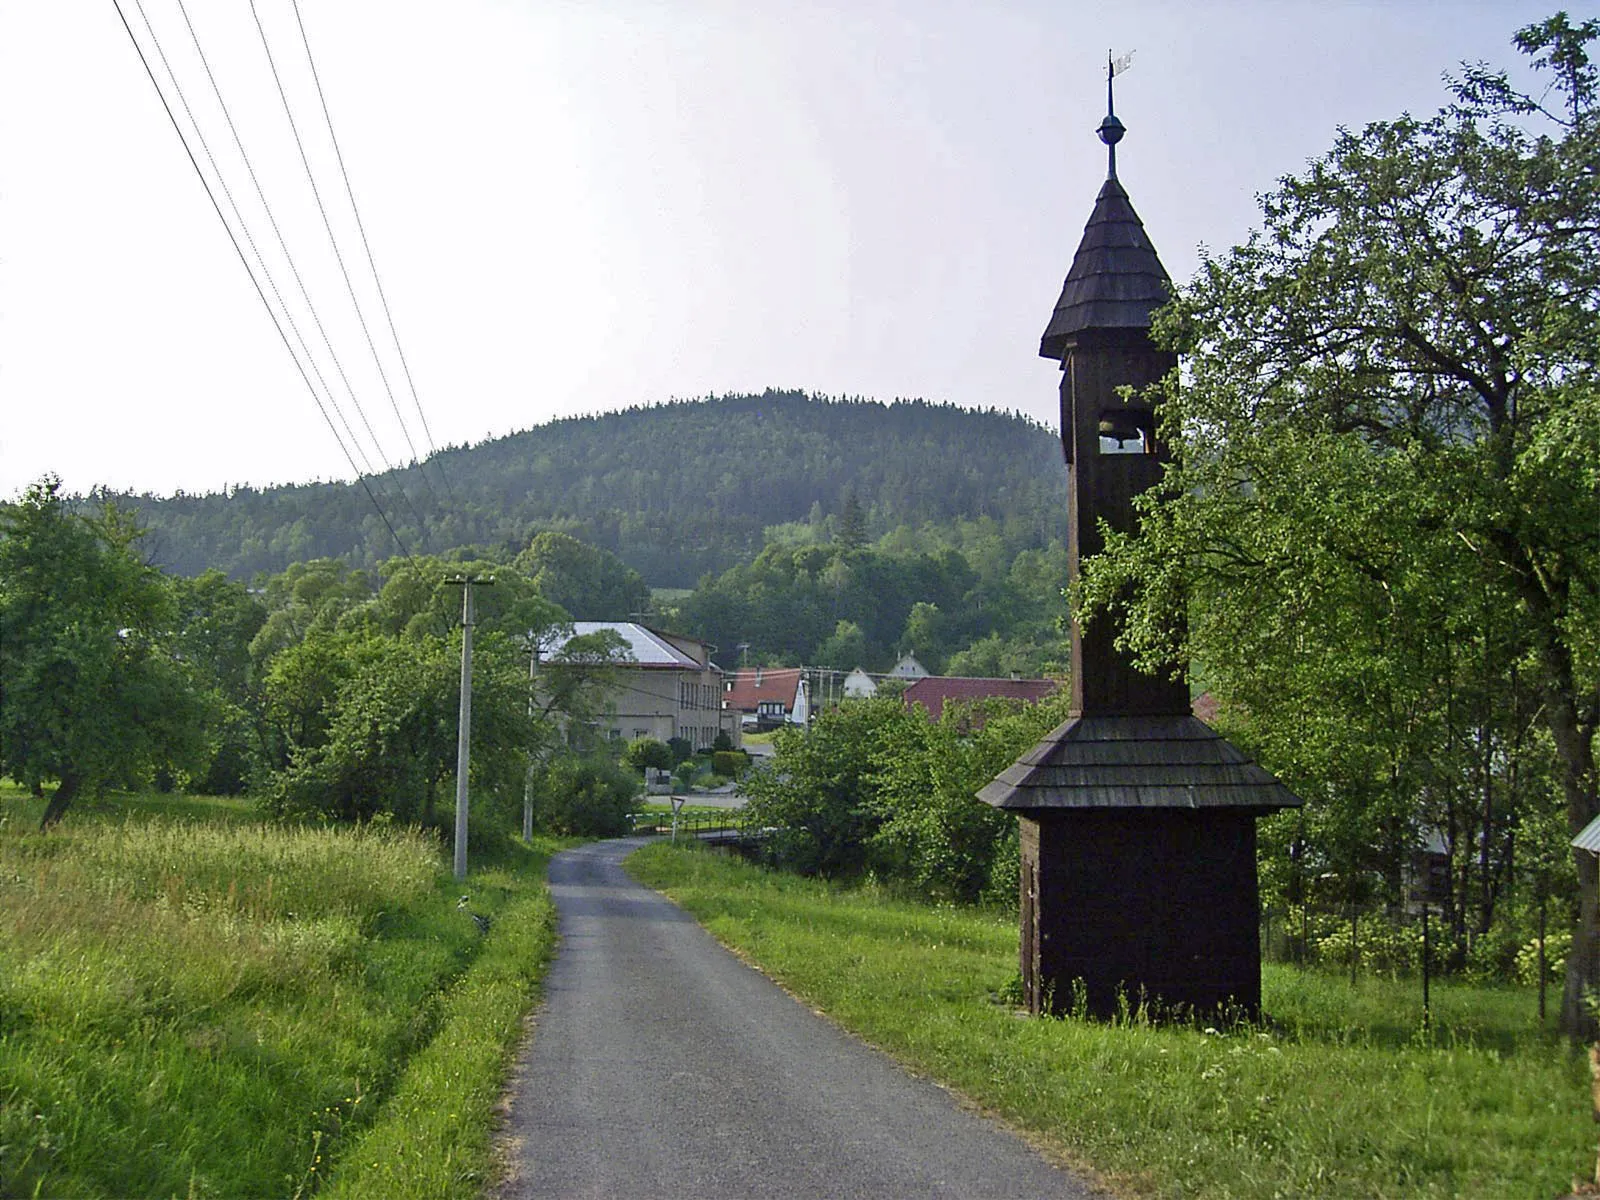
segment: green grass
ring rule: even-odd
[[[543,881],[547,853],[502,846],[460,887],[451,879],[436,841],[412,830],[279,828],[254,822],[247,805],[229,801],[141,796],[74,809],[50,835],[34,833],[40,803],[10,788],[0,789],[0,1060],[0,1196],[171,1196],[310,1195],[332,1177],[334,1190],[349,1196],[475,1196],[492,1165],[489,1129],[509,1059],[553,941],[553,913]],[[486,937],[455,904],[463,890],[494,923]],[[407,1187],[391,1177],[404,1162]]]
[[[681,903],[717,936],[807,1002],[915,1069],[942,1081],[1007,1119],[1064,1161],[1093,1169],[1123,1194],[1171,1197],[1553,1197],[1592,1172],[1595,1154],[1587,1064],[1537,1023],[1532,990],[1435,984],[1433,1034],[1422,1034],[1417,982],[1365,978],[1353,990],[1346,979],[1271,965],[1262,974],[1269,1028],[1208,1029],[1024,1018],[996,1000],[1016,975],[1017,928],[1011,915],[897,902],[876,890],[851,891],[760,870],[724,855],[656,844],[630,857],[629,870]]]

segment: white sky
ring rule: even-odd
[[[1544,3],[990,0],[300,0],[312,50],[411,374],[436,446],[476,442],[567,415],[767,386],[1016,409],[1055,424],[1057,371],[1035,351],[1104,173],[1105,152],[1092,133],[1103,114],[1105,52],[1137,50],[1132,69],[1118,80],[1119,174],[1172,276],[1188,278],[1201,243],[1222,251],[1255,224],[1255,196],[1329,146],[1336,126],[1437,109],[1447,98],[1440,76],[1466,59],[1519,67],[1509,36],[1556,6]],[[352,475],[210,206],[110,0],[0,0],[0,496],[52,470],[75,492],[100,484],[164,493]],[[327,244],[246,0],[186,0],[195,31],[339,361],[390,461],[411,457]],[[123,0],[123,9],[159,73],[141,4],[260,251],[360,440],[368,441],[283,261],[174,0]],[[370,284],[288,0],[256,2],[394,394],[418,451],[427,447]]]

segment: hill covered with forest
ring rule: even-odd
[[[692,587],[700,577],[749,561],[762,549],[767,528],[797,522],[817,527],[858,506],[870,538],[900,528],[989,517],[1013,548],[1042,547],[1061,534],[1065,517],[1065,474],[1053,431],[1023,416],[912,400],[889,403],[770,390],[759,395],[730,395],[565,419],[476,445],[443,450],[425,463],[366,480],[407,552],[446,554],[466,546],[496,557],[522,549],[540,530],[560,531],[614,553],[656,587]],[[191,576],[214,566],[241,580],[314,558],[337,557],[358,568],[375,565],[402,552],[360,483],[316,483],[200,495],[107,495],[137,513],[148,530],[142,551],[153,564]]]

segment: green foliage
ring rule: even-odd
[[[515,565],[528,577],[539,594],[580,620],[630,620],[649,607],[652,595],[642,576],[607,550],[592,546],[564,533],[546,532],[535,535],[527,548],[516,557]]]
[[[876,663],[881,657],[881,652],[874,652],[869,646],[861,627],[852,621],[839,620],[832,634],[816,647],[815,660],[818,665],[839,670],[848,670],[867,662]]]
[[[853,487],[846,490],[837,524],[836,539],[843,548],[851,550],[860,548],[866,542],[866,514]]]
[[[0,707],[0,770],[33,788],[53,780],[56,787],[42,823],[58,821],[80,790],[139,783],[158,767],[198,767],[204,755],[204,710],[187,668],[175,652],[176,603],[164,576],[140,562],[132,550],[139,534],[124,514],[109,506],[93,520],[69,511],[52,476],[29,487],[20,502],[0,508],[0,684],[6,700]]]
[[[1562,976],[1571,947],[1571,933],[1568,928],[1549,932],[1545,939],[1544,951],[1545,977],[1547,983],[1555,982]],[[1527,986],[1539,982],[1540,945],[1536,937],[1516,949],[1514,968],[1516,981]]]
[[[628,817],[639,790],[638,778],[602,751],[586,754],[558,754],[533,774],[532,785],[535,818],[541,828],[556,834],[589,837],[611,837],[630,833]]]
[[[927,897],[970,902],[985,898],[1014,904],[1017,884],[1014,818],[977,801],[974,794],[1065,716],[1065,698],[1031,706],[1004,700],[948,706],[937,723],[892,696],[844,703],[819,715],[809,731],[782,729],[775,734],[776,759],[743,781],[752,822],[777,829],[766,846],[771,862],[792,871],[848,878],[869,873]]]
[[[672,764],[674,768],[691,758],[694,752],[693,746],[687,739],[680,737],[671,737],[666,743],[671,753],[672,759]]]
[[[892,528],[872,547],[849,548],[839,542],[807,541],[777,529],[755,561],[707,579],[677,607],[678,624],[722,646],[748,644],[758,661],[814,663],[847,671],[857,665],[883,670],[902,652],[913,649],[926,664],[937,668],[949,656],[987,653],[993,661],[1004,655],[1006,667],[962,672],[972,674],[1037,673],[1047,665],[1066,661],[1060,629],[1065,616],[1066,555],[1060,541],[1029,547],[1034,531],[1008,530],[993,519],[981,518],[948,525]]]
[[[733,395],[563,420],[473,447],[443,451],[452,494],[448,499],[418,486],[414,467],[375,480],[380,489],[403,486],[421,513],[422,527],[401,526],[410,544],[491,547],[510,558],[543,531],[564,534],[606,552],[660,587],[692,587],[702,575],[722,572],[760,552],[764,528],[797,521],[815,529],[849,488],[882,528],[987,516],[1023,545],[1042,546],[1063,527],[1065,490],[1056,441],[1051,431],[1021,416],[915,401],[887,404],[769,391],[759,395]],[[162,546],[161,565],[185,575],[216,567],[241,580],[315,558],[336,558],[370,570],[397,552],[357,484],[319,483],[266,489],[236,488],[227,495],[117,498],[140,512]],[[605,590],[604,612],[575,607],[560,587],[544,593],[578,618],[628,617],[619,592]]]
[[[630,768],[641,772],[650,768],[669,770],[675,765],[673,752],[666,743],[654,738],[644,737],[630,741],[624,752],[623,760]]]
[[[858,877],[871,866],[870,844],[881,823],[881,811],[875,800],[875,781],[882,745],[906,734],[909,724],[917,719],[898,699],[872,699],[847,702],[819,714],[808,731],[785,726],[774,733],[775,759],[747,777],[742,785],[752,823],[775,830],[766,844],[771,860],[789,870],[832,877]]]
[[[893,725],[895,737],[880,741],[872,792],[881,822],[871,841],[875,865],[886,878],[907,881],[919,896],[969,903],[985,898],[1008,905],[1016,903],[1018,883],[1014,815],[978,802],[975,794],[1067,716],[1069,698],[1058,697],[1036,705],[998,699],[946,706],[938,721],[927,720],[919,709],[912,719]]]
[[[750,758],[747,753],[737,750],[715,750],[712,756],[712,771],[716,775],[728,778],[737,778],[749,768]]]
[[[459,639],[427,636],[402,639],[371,635],[359,639],[347,635],[337,640],[342,677],[328,706],[326,737],[318,742],[297,744],[287,770],[276,779],[270,802],[283,815],[319,814],[345,821],[363,821],[383,812],[406,822],[433,824],[440,820],[438,797],[440,782],[453,776],[457,754],[460,666]],[[473,744],[471,790],[480,811],[507,813],[520,805],[529,749],[538,737],[530,711],[531,689],[519,650],[504,636],[490,633],[475,642],[473,678]]]

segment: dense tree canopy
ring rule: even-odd
[[[175,602],[167,580],[141,562],[132,548],[137,532],[112,508],[93,519],[72,512],[62,500],[57,479],[46,478],[0,514],[0,770],[36,790],[51,781],[56,786],[42,818],[46,827],[60,819],[81,790],[142,781],[158,766],[195,763],[203,750],[204,716],[186,671],[174,652]]]
[[[1137,535],[1110,538],[1105,555],[1086,564],[1085,601],[1126,612],[1128,641],[1151,663],[1192,656],[1260,747],[1315,802],[1306,812],[1321,853],[1352,882],[1363,855],[1395,864],[1426,829],[1444,830],[1452,843],[1458,895],[1479,894],[1483,920],[1506,881],[1543,741],[1573,832],[1598,812],[1594,746],[1600,700],[1600,140],[1590,46],[1600,26],[1559,17],[1520,32],[1517,43],[1551,79],[1543,102],[1519,94],[1501,73],[1474,67],[1455,86],[1456,103],[1428,120],[1406,117],[1340,133],[1331,151],[1263,199],[1263,228],[1227,254],[1211,258],[1157,319],[1155,333],[1185,364],[1165,386],[1163,431],[1179,452],[1162,491],[1145,496]],[[1585,913],[1569,979],[1565,1019],[1576,1028],[1580,988],[1595,977],[1593,856],[1577,856]]]
[[[426,472],[449,483],[446,489],[426,487],[416,466],[370,480],[405,545],[398,545],[358,484],[330,483],[234,489],[226,495],[117,496],[148,524],[150,560],[176,573],[193,574],[214,566],[241,580],[315,558],[338,558],[365,570],[401,553],[442,553],[471,545],[479,557],[514,556],[539,531],[561,532],[616,556],[656,587],[690,587],[705,573],[722,571],[759,553],[768,525],[847,516],[846,535],[865,539],[874,531],[987,515],[1019,543],[1041,547],[1061,532],[1065,494],[1058,447],[1050,430],[1020,416],[917,401],[835,400],[787,390],[679,402],[563,420],[470,447],[448,449],[435,456]],[[574,618],[591,620],[598,614],[573,607]]]

